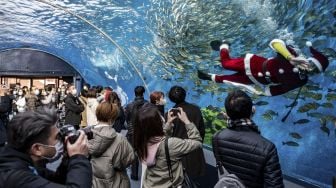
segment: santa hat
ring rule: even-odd
[[[308,46],[313,57],[307,58],[311,60],[318,69],[320,72],[324,72],[328,66],[329,64],[328,58],[318,51],[312,47],[312,43],[309,41],[307,41],[306,44]]]

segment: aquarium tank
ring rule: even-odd
[[[23,47],[36,49],[50,53],[65,60],[80,74],[88,84],[110,86],[121,96],[123,105],[134,99],[133,88],[142,84],[146,89],[146,99],[151,91],[158,90],[167,94],[171,86],[179,85],[187,89],[187,101],[201,106],[206,128],[205,145],[211,146],[211,138],[214,133],[226,127],[226,121],[222,113],[224,109],[224,101],[228,92],[235,88],[231,85],[201,80],[197,77],[197,70],[219,74],[233,74],[221,66],[219,52],[211,49],[209,43],[214,40],[226,40],[230,42],[230,56],[235,57],[243,57],[247,52],[266,57],[273,57],[276,53],[268,46],[271,39],[280,39],[291,45],[303,54],[311,54],[305,42],[310,41],[314,47],[327,56],[330,63],[325,72],[309,77],[308,83],[301,87],[274,97],[252,95],[256,109],[253,119],[260,129],[262,135],[272,141],[277,147],[283,174],[323,187],[331,187],[331,178],[336,175],[336,71],[335,67],[336,47],[336,0],[290,0],[286,1],[266,0],[60,0],[0,0],[0,50]],[[172,107],[172,103],[168,100],[166,110]]]

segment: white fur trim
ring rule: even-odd
[[[311,41],[307,41],[306,44],[306,46],[311,47],[312,46],[312,42]]]
[[[270,87],[268,86],[266,87],[265,88],[265,96],[272,96],[271,92],[270,91]]]
[[[215,82],[215,80],[216,74],[210,74],[211,76],[211,80]]]
[[[258,72],[258,77],[263,77],[263,74],[260,72]]]
[[[252,74],[251,69],[250,61],[253,56],[253,54],[248,54],[250,53],[246,54],[244,61],[245,72],[248,77],[254,84],[262,86],[264,85],[262,84],[256,80]]]
[[[259,92],[252,86],[248,85],[235,82],[227,81],[229,80],[225,80],[222,82],[228,85],[236,87],[242,89],[242,90],[253,94],[257,94]]]
[[[294,66],[293,71],[294,73],[298,73],[299,71],[299,69],[295,67]]]
[[[225,49],[229,50],[229,48],[228,44],[223,44],[220,46],[220,50]]]
[[[284,74],[284,70],[282,69],[280,69],[278,70],[280,74]]]
[[[267,77],[268,75],[268,77],[272,75],[269,73],[271,72],[267,71],[265,73]]]
[[[286,46],[285,42],[283,40],[277,39],[273,39],[269,44],[269,45],[271,48],[272,49],[275,51],[277,51],[273,48],[272,44],[276,42],[282,43],[285,47]]]
[[[317,67],[320,72],[323,72],[323,68],[320,62],[316,59],[312,57],[308,58],[309,61],[310,59],[312,63]]]

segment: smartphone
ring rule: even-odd
[[[180,113],[180,109],[176,108],[172,108],[170,111],[174,113],[172,114],[173,116],[177,116],[178,113]]]

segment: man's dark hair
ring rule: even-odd
[[[172,86],[170,90],[168,96],[171,101],[177,104],[184,102],[186,97],[186,90],[184,89],[180,86]]]
[[[19,115],[14,116],[12,120],[9,123],[7,133],[8,140],[8,144],[19,151],[27,153],[32,145],[35,143],[47,144],[47,141],[51,133],[51,127],[57,123],[58,119],[55,109],[45,108],[41,108],[36,111],[29,111],[22,113],[17,114]]]
[[[134,90],[135,96],[137,97],[141,96],[139,97],[143,96],[144,92],[145,92],[145,88],[142,86],[136,86]]]
[[[240,90],[235,90],[231,92],[230,92],[225,100],[225,107],[227,115],[229,116],[231,120],[234,120],[244,118],[250,118],[252,111],[252,106],[253,104],[251,98],[244,92]]]

